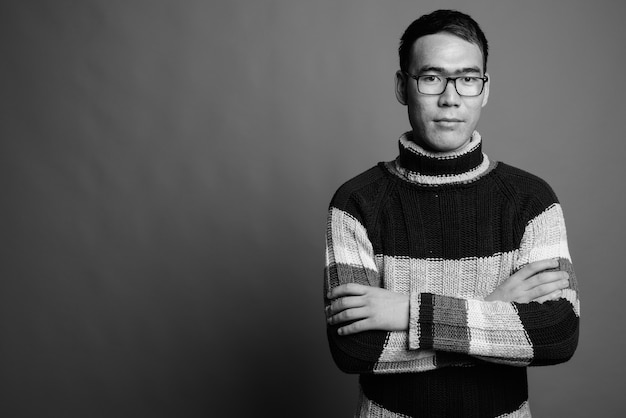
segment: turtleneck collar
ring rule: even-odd
[[[462,148],[456,151],[439,153],[429,152],[412,141],[412,132],[408,132],[402,135],[399,140],[399,146],[400,152],[398,158],[387,166],[399,176],[411,182],[429,185],[437,185],[472,182],[490,170],[491,165],[487,156],[482,153],[482,143],[480,134],[474,130],[470,141]]]

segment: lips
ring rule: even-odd
[[[456,123],[463,122],[463,120],[455,118],[440,118],[433,120],[436,122],[451,123],[458,122]]]

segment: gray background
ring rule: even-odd
[[[479,126],[489,157],[520,166],[546,179],[557,192],[564,207],[572,255],[581,286],[582,314],[580,349],[568,364],[530,370],[531,402],[536,417],[616,416],[623,406],[624,358],[624,279],[623,275],[625,110],[624,3],[617,1],[372,1],[44,1],[0,1],[0,401],[0,415],[7,417],[164,417],[225,416],[350,417],[356,400],[356,377],[342,374],[332,363],[325,338],[322,299],[323,250],[326,208],[334,190],[344,181],[378,162],[396,157],[398,135],[409,129],[405,108],[396,102],[393,85],[398,40],[405,27],[419,15],[442,7],[459,8],[477,18],[490,41],[491,96]]]

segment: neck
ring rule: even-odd
[[[482,141],[479,133],[475,130],[470,141],[459,150],[447,152],[430,152],[414,142],[411,132],[405,133],[399,140],[400,153],[394,164],[396,174],[411,182],[432,185],[436,185],[471,182],[486,173],[490,167],[490,162],[486,155],[482,153]]]

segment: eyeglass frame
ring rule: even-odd
[[[485,85],[489,79],[488,74],[481,77],[464,75],[455,77],[445,77],[437,75],[430,74],[419,75],[415,75],[405,71],[402,72],[416,81],[416,87],[419,94],[426,95],[435,96],[443,94],[445,92],[450,81],[452,81],[454,86],[455,90],[459,96],[464,97],[478,97],[483,93]],[[463,78],[465,77],[470,77],[480,79],[483,81],[480,92],[475,95],[464,95],[460,93],[457,88],[456,82],[459,78]],[[419,78],[427,76],[434,76],[444,78],[445,82],[443,86],[443,90],[439,93],[424,93],[419,90]]]

